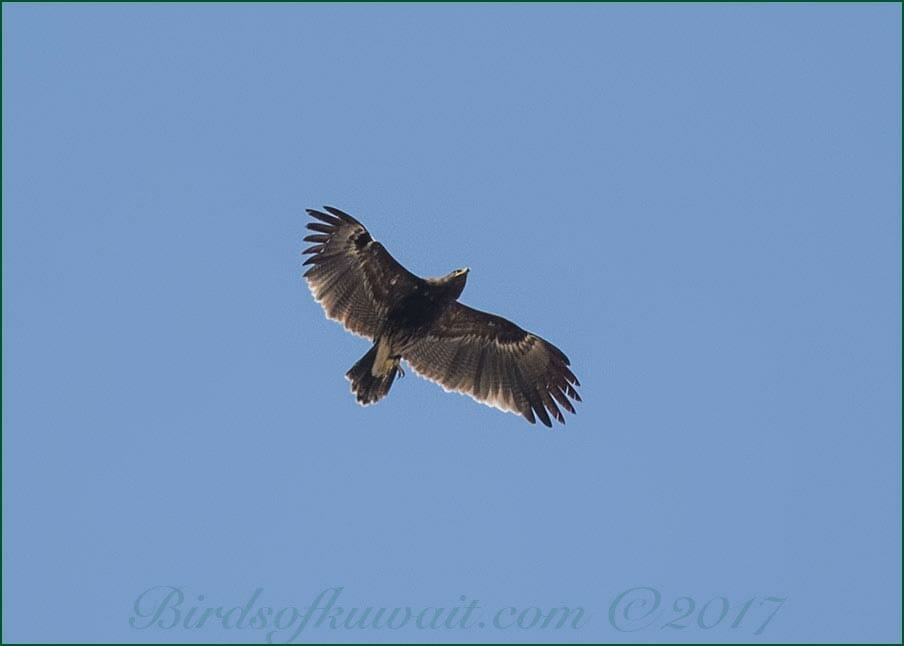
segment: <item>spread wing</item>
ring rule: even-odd
[[[303,265],[314,265],[303,274],[315,298],[323,307],[328,318],[341,322],[350,332],[373,339],[393,302],[401,294],[408,293],[421,279],[408,271],[391,256],[381,244],[373,239],[364,226],[346,213],[331,207],[324,207],[327,213],[307,209],[308,214],[320,221],[307,223],[307,229],[317,232],[303,239],[315,244],[304,250],[303,254],[312,254]]]
[[[535,424],[535,414],[546,426],[551,426],[549,414],[563,424],[565,420],[556,403],[571,413],[576,412],[569,398],[580,402],[580,397],[574,388],[579,382],[569,368],[570,361],[557,347],[503,318],[453,302],[425,336],[402,354],[417,374],[440,384],[446,390],[464,393],[481,402],[505,411],[523,415],[530,422]]]

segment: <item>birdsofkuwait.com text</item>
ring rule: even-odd
[[[211,605],[203,594],[191,594],[185,587],[155,586],[144,591],[135,599],[129,621],[130,627],[140,630],[214,630],[218,629],[263,631],[265,640],[271,643],[292,643],[305,632],[314,629],[349,630],[390,630],[409,629],[430,630],[505,629],[575,630],[585,626],[587,614],[582,607],[559,606],[547,609],[503,607],[488,613],[478,600],[461,595],[454,606],[345,607],[339,603],[344,587],[326,588],[314,597],[307,607],[286,606],[275,607],[262,600],[263,588],[256,588],[243,605],[233,607]]]

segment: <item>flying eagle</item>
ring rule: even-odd
[[[574,387],[579,385],[566,355],[552,344],[501,317],[470,308],[457,300],[464,289],[469,269],[459,269],[439,278],[421,278],[406,270],[357,220],[336,208],[324,207],[326,213],[308,208],[307,212],[318,221],[306,224],[315,233],[303,239],[314,244],[302,252],[311,255],[303,265],[312,265],[304,275],[316,300],[322,305],[328,318],[342,323],[347,330],[373,341],[373,346],[346,374],[359,404],[373,404],[387,395],[396,376],[404,373],[399,362],[404,359],[417,374],[441,385],[445,390],[465,393],[481,403],[523,416],[532,424],[536,418],[551,427],[550,415],[563,424],[565,419],[555,402],[573,414],[575,410],[569,398],[581,401]]]

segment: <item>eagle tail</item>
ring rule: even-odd
[[[351,382],[352,392],[356,394],[357,401],[363,405],[367,405],[376,403],[387,395],[399,371],[398,359],[385,361],[382,370],[374,370],[378,346],[374,345],[346,374],[346,378]],[[374,371],[380,374],[373,375]]]

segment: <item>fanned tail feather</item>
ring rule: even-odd
[[[346,373],[346,377],[351,383],[351,389],[359,403],[366,406],[377,402],[387,395],[398,373],[398,363],[394,364],[385,374],[378,376],[372,375],[372,368],[377,352],[377,346],[375,345]]]

